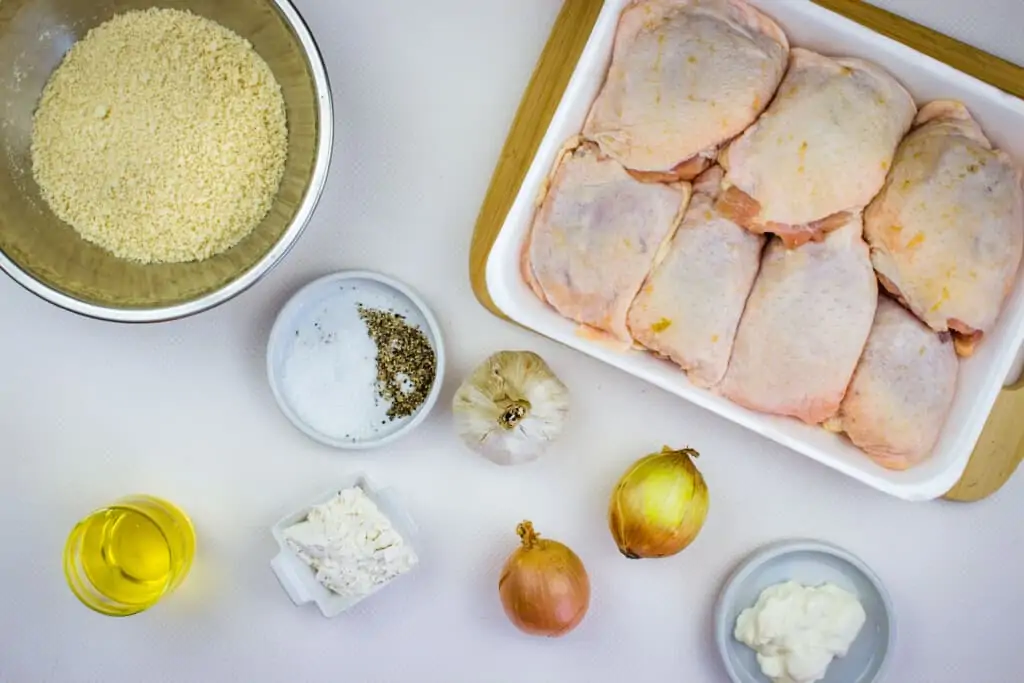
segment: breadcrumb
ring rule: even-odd
[[[87,240],[125,259],[145,263],[199,261],[231,248],[249,234],[269,212],[283,176],[287,153],[287,121],[283,94],[270,69],[247,40],[212,21],[181,10],[153,9],[123,13],[95,28],[73,46],[46,85],[35,114],[32,142],[33,171],[43,196],[55,214]]]

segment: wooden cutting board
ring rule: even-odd
[[[474,231],[470,256],[470,277],[478,300],[495,315],[508,319],[494,303],[486,287],[486,264],[490,251],[565,90],[602,7],[604,0],[566,0],[522,100],[500,157]],[[1024,68],[1011,63],[859,0],[812,0],[818,4],[1019,97],[1024,98]],[[945,497],[950,500],[969,502],[980,500],[996,492],[1012,476],[1024,454],[1024,381],[1000,394],[962,479]]]

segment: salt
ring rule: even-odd
[[[342,285],[327,298],[310,307],[310,313],[297,323],[290,350],[286,353],[282,383],[284,398],[293,410],[310,428],[331,439],[355,443],[376,438],[383,432],[392,432],[410,418],[390,419],[387,415],[392,403],[378,394],[376,364],[377,348],[359,314],[359,305],[390,310],[392,302],[377,293]]]

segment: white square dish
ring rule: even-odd
[[[396,500],[389,489],[378,489],[365,475],[356,474],[340,482],[339,486],[319,497],[294,513],[283,518],[272,527],[271,532],[279,547],[279,553],[271,562],[271,567],[289,598],[298,606],[314,602],[325,617],[332,618],[348,610],[380,590],[391,585],[393,581],[382,585],[369,594],[359,597],[344,596],[331,591],[317,581],[315,572],[301,560],[284,539],[284,531],[289,527],[306,519],[312,507],[329,502],[342,490],[357,487],[361,488],[390,522],[415,553],[415,537],[418,532],[418,527]]]
[[[544,335],[619,368],[882,491],[907,500],[931,500],[948,492],[963,474],[985,422],[1024,341],[1024,278],[1020,273],[998,323],[972,358],[962,360],[955,403],[932,456],[916,467],[901,473],[880,467],[842,437],[791,419],[769,416],[746,410],[711,392],[692,385],[680,369],[643,351],[620,352],[579,335],[577,326],[540,301],[523,281],[520,272],[521,250],[536,209],[536,201],[565,141],[578,134],[606,76],[620,12],[631,0],[606,0],[588,43],[514,203],[493,246],[487,264],[487,288],[497,306],[513,320]],[[1005,150],[1020,164],[1024,158],[1024,102],[993,87],[813,3],[748,0],[780,23],[794,45],[833,55],[865,58],[885,68],[906,86],[919,104],[936,99],[959,99],[968,106],[995,146]]]

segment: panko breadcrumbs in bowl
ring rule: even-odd
[[[287,0],[178,1],[172,9],[155,9],[147,2],[112,0],[84,3],[67,0],[5,0],[0,5],[0,58],[14,64],[13,73],[0,75],[4,112],[0,139],[0,267],[25,287],[58,305],[97,318],[133,322],[166,320],[200,312],[225,301],[254,283],[286,254],[309,220],[322,191],[330,159],[334,127],[330,91],[322,59],[305,24]]]
[[[34,176],[49,207],[85,239],[122,258],[143,263],[172,263],[204,260],[237,244],[268,214],[280,184],[287,156],[287,127],[284,99],[269,67],[243,38],[212,21],[182,10],[154,9],[126,12],[95,28],[72,47],[45,87],[34,117],[31,152]]]

